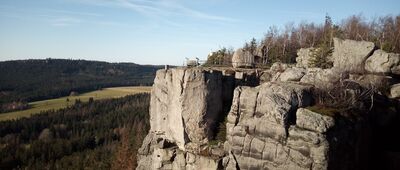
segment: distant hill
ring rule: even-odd
[[[72,91],[80,93],[88,91],[95,90],[105,87],[118,86],[145,85],[151,85],[155,76],[155,72],[162,66],[144,65],[140,65],[132,63],[113,63],[94,61],[79,60],[53,59],[37,60],[20,60],[0,62],[0,104],[9,103],[15,101],[23,101],[25,102],[52,98],[69,95]]]

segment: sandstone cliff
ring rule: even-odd
[[[370,149],[385,142],[373,140],[373,135],[383,138],[389,137],[384,133],[395,132],[393,120],[399,119],[399,109],[400,88],[399,80],[400,60],[399,55],[377,50],[373,43],[334,39],[335,48],[332,57],[333,67],[328,69],[312,68],[308,64],[307,50],[300,50],[297,66],[275,62],[269,70],[230,68],[177,68],[157,71],[151,95],[150,114],[151,129],[138,153],[138,169],[373,169],[367,162],[373,158],[372,153],[386,154],[386,151]],[[347,110],[346,114],[340,112],[345,108],[337,108],[334,114],[309,108],[324,99],[322,91],[331,97],[350,98],[342,103],[331,99],[332,105],[355,107]],[[225,140],[216,141],[216,134],[224,131],[221,127],[226,129]],[[357,112],[356,108],[367,109],[362,113],[349,114],[349,110]],[[390,156],[386,161],[396,164],[396,156]],[[334,94],[329,90],[341,88],[341,93]],[[359,98],[368,99],[369,102],[358,102]]]

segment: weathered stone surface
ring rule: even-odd
[[[175,69],[158,70],[156,76],[151,94],[150,113],[150,123],[151,127],[149,133],[144,140],[142,146],[139,150],[138,159],[138,169],[215,169],[220,168],[220,161],[225,154],[221,146],[206,148],[208,140],[214,136],[214,129],[218,120],[223,119],[220,114],[229,111],[229,107],[232,101],[233,91],[236,85],[247,85],[254,86],[258,84],[257,78],[258,78],[257,70],[239,69],[231,70],[214,70],[203,68],[173,68]],[[204,151],[208,156],[201,156]]]
[[[222,159],[218,158],[209,157],[182,151],[179,148],[174,147],[170,148],[164,148],[166,149],[155,148],[152,154],[146,157],[146,159],[139,159],[137,170],[151,170],[164,169],[185,170],[190,170],[207,169],[214,170],[221,169],[221,163]]]
[[[263,83],[271,81],[275,74],[273,71],[267,70],[265,72],[264,70],[261,74],[260,78],[260,82]]]
[[[287,168],[298,169],[310,169],[312,161],[311,158],[304,156],[299,152],[292,149],[282,144],[282,141],[286,139],[289,126],[295,124],[295,112],[298,107],[305,107],[311,103],[310,93],[312,86],[302,85],[292,82],[268,82],[256,87],[239,87],[235,89],[233,101],[230,113],[228,114],[227,131],[227,140],[225,149],[233,154],[236,159],[238,166],[242,169],[283,169]],[[288,159],[290,157],[293,159]]]
[[[274,72],[284,72],[286,69],[291,67],[292,66],[284,63],[279,62],[275,62],[275,64],[274,62],[270,68],[271,71]]]
[[[345,71],[356,73],[364,72],[364,67],[366,59],[370,56],[375,48],[375,46],[373,42],[361,41],[347,40],[349,39],[343,40],[338,38],[334,38],[334,50],[332,56],[333,62],[333,66],[339,70],[343,71],[341,72],[347,72]]]
[[[309,48],[302,48],[297,51],[296,64],[297,67],[301,67],[308,68],[310,67],[309,61],[312,55],[313,50],[315,50],[315,48],[311,48],[313,47]]]
[[[242,68],[253,67],[254,65],[254,57],[251,53],[240,48],[234,52],[232,59],[232,66],[235,68]]]
[[[394,84],[396,85],[391,86],[390,91],[390,97],[393,98],[400,98],[400,83],[398,84]]]
[[[313,112],[307,109],[301,108],[300,107],[297,111],[296,116],[297,117],[296,122],[296,126],[309,130],[314,131],[321,133],[322,133],[326,132],[329,128],[333,127],[335,123],[333,118],[329,116],[325,116],[318,113]]]
[[[384,51],[379,49],[379,50],[374,51],[373,55],[372,55],[366,60],[365,65],[365,70],[372,73],[391,73],[391,70],[398,66],[400,63],[400,58],[399,54],[392,53],[388,53]]]
[[[258,86],[259,71],[247,69],[235,69],[227,71],[206,70],[201,68],[181,68],[162,70],[157,73],[152,92],[150,109],[151,129],[142,146],[139,150],[138,161],[138,169],[271,169],[353,169],[356,151],[347,152],[348,148],[356,147],[357,122],[349,123],[338,123],[331,117],[325,116],[302,108],[310,105],[313,99],[312,92],[314,87],[320,88],[331,86],[346,79],[357,82],[365,81],[367,83],[382,81],[378,75],[361,75],[351,74],[350,79],[348,74],[337,69],[299,68],[279,63],[274,65],[271,69],[261,74],[268,73],[265,80],[269,81]],[[224,110],[223,106],[232,104],[226,119],[226,140],[224,145],[208,146],[207,142],[211,137],[219,114]],[[394,95],[400,96],[396,84],[392,90]],[[232,92],[233,88],[238,85],[243,85],[238,87]]]
[[[229,153],[229,155],[223,158],[223,167],[227,170],[237,170],[238,165],[237,164],[236,159],[232,153]]]
[[[333,86],[342,79],[348,78],[348,74],[346,73],[340,72],[339,70],[333,69],[310,68],[309,68],[306,73],[301,79],[300,82],[304,83],[311,84],[318,88],[325,89]]]
[[[183,152],[179,152],[178,150],[178,154],[177,152],[174,158],[174,161],[172,163],[172,169],[177,170],[184,170],[186,166],[186,162],[185,153]]]
[[[184,145],[189,142],[205,143],[213,134],[209,128],[214,126],[216,118],[221,114],[223,105],[223,82],[222,73],[218,71],[208,71],[200,69],[194,69],[176,68],[178,69],[161,70],[157,71],[151,95],[150,120],[151,128],[150,132],[164,135],[166,139],[175,142],[180,149],[185,150]]]
[[[223,161],[219,159],[214,159],[210,157],[208,157],[197,155],[191,155],[195,157],[191,159],[195,160],[192,162],[194,163],[188,163],[186,166],[186,170],[197,170],[202,169],[215,170],[220,169],[220,161]]]
[[[288,114],[295,108],[309,105],[311,101],[310,91],[312,86],[301,85],[297,83],[283,83],[278,82],[276,83],[272,83],[268,82],[254,88],[248,87],[239,87],[235,89],[233,102],[232,104],[230,113],[228,115],[228,122],[238,122],[239,115],[242,120],[246,121],[250,118],[261,118],[268,119],[273,122],[283,125],[285,124],[289,116]]]
[[[306,70],[304,68],[294,67],[293,68],[289,68],[284,71],[284,72],[280,74],[279,79],[281,81],[300,81],[300,80],[305,74]]]
[[[257,71],[259,70],[249,69],[238,69],[240,70],[236,70],[235,77],[235,81],[231,81],[236,83],[231,83],[230,87],[231,86],[240,86],[238,85],[245,86],[255,86],[259,85],[260,79],[260,74],[262,74]],[[224,79],[231,79],[231,77],[225,76]],[[232,91],[229,92],[232,92],[234,88],[234,87],[232,88],[228,88]],[[232,98],[231,96],[230,101]]]
[[[391,72],[393,74],[400,75],[400,65],[392,67]]]

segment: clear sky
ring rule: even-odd
[[[304,21],[322,23],[327,12],[335,22],[354,14],[362,14],[367,18],[377,17],[390,14],[395,15],[400,14],[400,0],[394,0],[275,0],[176,0],[0,0],[0,61],[33,58],[65,58],[106,61],[113,62],[133,62],[141,64],[170,64],[179,65],[183,63],[185,57],[206,59],[207,54],[211,51],[223,46],[236,48],[241,46],[252,37],[261,38],[270,26],[275,25],[279,28],[290,22],[298,23]]]

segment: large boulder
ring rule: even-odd
[[[393,74],[400,75],[400,64],[397,66],[392,67],[391,71],[392,73]]]
[[[292,67],[293,66],[285,63],[277,62],[275,62],[275,64],[274,62],[270,68],[270,71],[275,72],[283,72],[288,68]]]
[[[323,89],[327,89],[332,87],[336,85],[339,81],[343,79],[348,78],[348,74],[335,69],[329,69],[313,68],[309,68],[301,79],[300,82],[309,84],[313,85],[318,88]]]
[[[306,70],[304,68],[294,67],[292,68],[286,69],[284,72],[279,75],[279,80],[282,81],[300,81],[300,80],[305,74]]]
[[[364,72],[364,64],[367,58],[371,55],[375,48],[375,46],[373,42],[363,41],[347,40],[349,39],[343,40],[338,38],[334,38],[334,50],[332,56],[333,62],[333,66],[339,70],[346,72],[360,73]]]
[[[365,63],[365,70],[371,73],[390,73],[400,64],[400,55],[398,54],[392,53],[388,53],[384,51],[379,49],[379,50],[374,51],[373,55],[368,58]]]
[[[321,133],[327,132],[326,131],[331,128],[335,125],[335,121],[332,117],[323,115],[319,113],[314,112],[307,109],[301,108],[300,107],[297,111],[296,116],[297,116],[296,121],[296,126],[300,127],[301,128]]]
[[[245,68],[254,67],[254,56],[248,51],[244,50],[240,48],[234,52],[232,59],[232,66],[235,68]]]
[[[398,84],[394,84],[396,85],[391,86],[390,91],[390,97],[393,98],[400,98],[400,83]]]
[[[234,94],[233,102],[229,113],[227,118],[228,122],[232,123],[240,117],[240,120],[244,120],[247,118],[256,118],[265,115],[264,119],[265,118],[275,123],[282,125],[282,127],[288,126],[290,121],[290,115],[292,111],[297,109],[297,107],[303,107],[311,104],[311,92],[312,86],[308,85],[303,85],[298,83],[292,82],[268,82],[256,87],[248,87],[244,86],[236,88]]]

